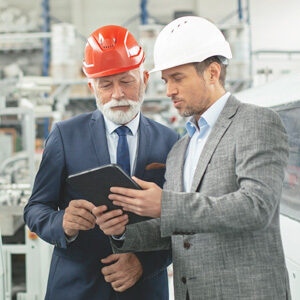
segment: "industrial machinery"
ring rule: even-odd
[[[4,268],[3,253],[2,246],[1,229],[0,232],[0,300],[4,300],[5,298],[5,275]]]
[[[42,155],[43,142],[51,124],[61,119],[65,111],[65,107],[68,103],[68,94],[74,81],[54,81],[48,77],[21,77],[2,86],[3,95],[0,102],[1,107],[0,115],[0,227],[4,244],[1,246],[0,269],[1,300],[2,293],[5,300],[11,300],[15,294],[17,300],[43,299],[45,291],[53,246],[46,243],[24,227],[23,210],[31,193],[34,179]],[[21,275],[23,276],[21,285],[15,284],[13,273],[17,261],[21,261]],[[48,120],[46,133],[44,133],[44,119]],[[79,80],[79,85],[87,82]],[[60,104],[54,105],[57,100]]]

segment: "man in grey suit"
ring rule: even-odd
[[[227,60],[231,58],[230,47],[217,27],[205,19],[197,17],[184,17],[175,20],[165,27],[158,37],[154,49],[155,71],[162,71],[162,77],[167,86],[167,96],[171,97],[174,105],[182,116],[190,117],[186,125],[188,134],[176,143],[167,158],[166,182],[162,191],[157,185],[134,178],[144,190],[140,191],[114,187],[109,197],[114,204],[122,206],[124,210],[155,218],[148,221],[132,225],[124,225],[128,217],[119,210],[106,212],[106,207],[100,207],[94,212],[97,216],[97,223],[106,235],[120,235],[121,242],[110,241],[118,252],[167,249],[171,247],[173,255],[175,298],[179,300],[186,299],[197,299],[210,300],[220,299],[277,300],[290,299],[289,285],[279,227],[279,205],[285,168],[288,156],[287,135],[280,119],[276,113],[268,109],[241,103],[224,89]]]

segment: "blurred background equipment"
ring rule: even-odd
[[[5,277],[6,273],[4,269],[4,260],[3,256],[2,241],[1,228],[0,230],[0,300],[5,300]]]
[[[300,2],[296,0],[283,1],[229,0],[221,5],[219,0],[151,0],[114,1],[96,0],[1,0],[0,5],[0,212],[0,226],[3,246],[0,245],[0,299],[39,300],[44,297],[52,248],[25,228],[22,216],[24,206],[30,195],[35,174],[40,163],[45,141],[54,123],[81,113],[96,109],[95,101],[91,94],[81,68],[86,37],[98,27],[112,24],[124,26],[136,37],[146,53],[145,67],[148,71],[153,68],[153,49],[156,38],[163,26],[176,18],[186,15],[196,15],[205,17],[219,26],[231,45],[233,58],[228,66],[226,88],[243,101],[269,107],[277,111],[285,124],[289,138],[290,152],[289,164],[286,170],[281,208],[281,228],[292,291],[293,299],[300,299],[300,117],[300,41],[298,37]],[[185,134],[185,119],[179,116],[171,101],[165,95],[165,86],[158,72],[151,74],[142,110],[145,115],[175,129],[181,135]],[[173,299],[172,285],[170,285],[170,299]],[[173,271],[170,267],[170,280]]]

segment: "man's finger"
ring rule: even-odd
[[[118,281],[116,281],[111,284],[113,289],[118,292],[123,292],[128,289],[128,288],[132,286],[127,282],[122,280]]]
[[[93,225],[95,224],[95,218],[90,211],[84,208],[70,207],[66,209],[66,211],[67,213],[76,217],[82,218]]]
[[[118,267],[117,265],[116,267],[117,262],[114,263],[108,266],[103,267],[101,270],[102,274],[105,276],[107,276],[117,272],[119,268]]]
[[[104,232],[104,234],[109,236],[116,235],[121,235],[125,232],[126,228],[126,224],[128,223],[128,220],[125,221],[119,224],[114,226],[115,227],[109,227],[111,228],[103,229],[100,225],[100,229]]]
[[[125,288],[126,284],[126,280],[125,280],[122,278],[119,279],[114,281],[113,281],[111,285],[112,285],[113,289],[116,289],[114,290],[118,289],[123,288],[123,285],[125,289],[123,291],[127,288]]]
[[[110,263],[119,259],[120,255],[121,254],[112,254],[108,256],[105,258],[101,259],[101,262],[106,264],[109,263]]]
[[[80,216],[70,214],[66,214],[64,217],[64,220],[72,223],[76,223],[83,226],[91,228],[94,228],[95,224],[95,220],[94,218],[92,222]]]
[[[124,281],[124,277],[122,273],[118,272],[114,272],[116,273],[113,273],[109,275],[104,276],[105,281],[111,283],[116,282],[121,280]]]
[[[102,215],[106,210],[107,212],[107,206],[103,205],[102,206],[94,207],[92,211],[93,215],[97,217]]]
[[[91,212],[95,206],[94,204],[86,200],[82,199],[77,199],[79,200],[74,200],[70,201],[70,205],[78,208],[84,208]]]
[[[108,222],[108,220],[116,218],[123,215],[123,211],[120,209],[116,209],[118,210],[113,210],[103,214],[101,216],[97,217],[96,223],[100,225],[100,224]]]
[[[94,227],[89,226],[85,226],[85,225],[72,222],[66,220],[66,221],[63,222],[66,224],[64,224],[66,229],[79,230],[89,230],[93,228]]]
[[[104,233],[106,235],[110,235],[108,236],[115,235],[121,235],[125,232],[127,223],[128,223],[128,220],[125,221],[107,229],[104,229],[100,227],[100,228]]]
[[[110,190],[110,192],[114,194],[118,194],[126,196],[132,198],[138,198],[142,195],[140,194],[144,191],[133,189],[131,189],[119,187],[111,187]]]
[[[134,205],[138,205],[140,204],[140,200],[138,198],[128,197],[123,195],[117,194],[109,194],[108,198],[111,200],[114,200],[119,202],[122,203]]]
[[[151,188],[151,187],[153,183],[151,182],[145,181],[138,178],[134,176],[132,176],[132,178],[143,190]]]
[[[113,204],[118,206],[122,206],[124,211],[136,213],[135,214],[141,215],[143,213],[142,209],[138,206],[137,205],[133,205],[122,202],[117,201],[113,201]]]
[[[118,226],[120,224],[122,224],[128,222],[128,215],[124,214],[124,215],[109,220],[105,222],[103,222],[99,221],[99,225],[102,230],[109,229],[113,227]]]

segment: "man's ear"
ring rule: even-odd
[[[92,84],[89,80],[88,85],[92,93],[94,93],[94,89]]]
[[[221,72],[221,65],[216,62],[212,62],[207,69],[208,73],[207,72],[209,83],[214,84],[219,82],[219,80]]]
[[[149,77],[149,75],[148,71],[144,71],[143,74],[144,87],[146,88],[147,86],[148,81]]]

